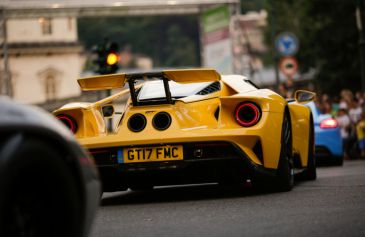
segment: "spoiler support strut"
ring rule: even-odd
[[[171,92],[169,87],[168,80],[166,77],[163,77],[163,82],[165,91],[166,99],[169,104],[173,104],[172,98],[171,96]]]
[[[134,85],[136,80],[141,79],[145,77],[153,77],[158,78],[163,81],[164,89],[166,98],[166,102],[169,104],[173,104],[174,103],[172,99],[171,93],[168,81],[170,80],[161,72],[157,73],[141,74],[132,74],[125,79],[127,80],[130,90],[131,97],[133,105],[134,106],[138,106],[146,103],[140,103],[137,98],[137,94],[135,89],[135,85]]]
[[[131,97],[133,105],[133,106],[137,106],[138,104],[137,96],[134,85],[134,80],[128,80],[128,82],[130,90]]]

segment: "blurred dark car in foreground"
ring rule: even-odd
[[[315,155],[317,160],[321,161],[335,165],[343,165],[343,156],[344,152],[343,147],[343,141],[341,137],[340,129],[336,120],[329,114],[321,114],[319,109],[316,106],[314,102],[306,104],[311,110],[313,115],[315,130]]]
[[[99,201],[100,193],[100,182],[93,162],[75,140],[72,135],[61,123],[45,112],[38,109],[14,103],[7,99],[0,98],[0,227],[0,236],[4,237],[11,236],[87,236]]]

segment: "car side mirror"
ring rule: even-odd
[[[315,99],[316,95],[314,92],[312,92],[304,90],[297,90],[295,93],[295,97],[294,95],[295,100],[299,103],[307,103],[313,101]]]
[[[108,118],[113,116],[115,112],[114,107],[113,105],[104,105],[102,108],[102,113],[104,117]]]

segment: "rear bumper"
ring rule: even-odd
[[[178,127],[177,124],[172,123],[171,128],[161,132],[150,126],[146,126],[145,130],[136,134],[121,126],[117,133],[104,136],[89,137],[79,138],[80,143],[87,149],[101,149],[106,147],[151,146],[158,144],[170,144],[191,143],[225,141],[235,145],[245,153],[249,155],[249,157],[255,164],[262,165],[268,168],[277,169],[279,159],[281,146],[280,141],[282,118],[282,113],[263,112],[260,122],[254,126],[244,128],[236,124],[233,118],[229,117],[230,120],[220,127],[208,127],[204,126],[200,127]],[[254,147],[257,142],[261,142],[262,146],[262,155],[263,159],[258,158],[253,151]]]
[[[111,164],[98,165],[104,191],[111,191],[122,190],[132,186],[155,186],[202,183],[214,182],[223,183],[231,183],[243,181],[245,179],[262,179],[275,176],[277,170],[264,168],[262,165],[258,165],[252,162],[248,156],[237,148],[233,148],[238,152],[229,152],[226,147],[226,151],[229,156],[224,156],[224,151],[219,157],[215,157],[210,153],[211,157],[198,158],[184,155],[184,160],[163,162],[135,163],[125,164],[127,163]],[[184,154],[188,154],[186,151]]]
[[[315,131],[315,135],[316,157],[321,157],[342,156],[343,154],[343,142],[341,136],[340,131],[338,128],[334,129],[323,129],[318,126],[316,126]]]

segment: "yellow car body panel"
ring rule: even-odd
[[[91,77],[78,79],[78,83],[80,87],[83,91],[101,90],[121,88],[125,86],[127,76],[124,72],[119,74],[115,74],[94,76]],[[177,82],[184,83],[201,82],[220,81],[220,74],[215,71],[216,70],[210,69],[181,69],[179,70],[164,70],[165,75],[171,79]]]
[[[280,132],[281,124],[262,124],[248,128],[243,131],[241,127],[233,126],[222,128],[212,123],[210,127],[202,124],[199,117],[194,118],[192,114],[186,114],[182,116],[190,119],[183,122],[176,118],[181,115],[181,111],[162,107],[157,110],[145,114],[148,126],[144,129],[145,133],[135,133],[129,130],[125,124],[121,124],[119,130],[113,135],[93,137],[78,139],[85,148],[120,147],[139,145],[192,142],[207,141],[226,141],[231,142],[237,145],[249,155],[253,162],[257,164],[262,165],[260,161],[252,151],[252,149],[259,138],[268,149],[263,148],[265,157],[278,156],[274,159],[265,159],[264,167],[271,168],[276,168],[279,156],[280,148],[280,140],[274,139],[266,134]],[[173,121],[168,131],[164,131],[162,136],[161,132],[153,128],[152,123],[153,116],[160,111],[169,112],[173,117]],[[262,120],[276,120],[281,121],[281,114],[271,114],[264,112],[262,116]],[[126,120],[134,113],[145,111],[141,107],[140,110],[133,110],[128,114],[125,115]],[[205,116],[201,119],[208,120],[213,120],[214,115],[210,116]]]
[[[310,129],[310,125],[311,121],[310,120],[311,114],[307,107],[297,103],[289,104],[289,108],[291,117],[293,146],[293,153],[299,154],[301,161],[302,167],[307,167],[308,149],[309,143]]]
[[[55,111],[54,113],[58,115],[63,115],[63,114],[71,116],[76,121],[78,129],[75,135],[77,139],[81,139],[85,137],[92,137],[99,136],[106,133],[105,125],[100,111],[93,106],[89,106],[85,108],[62,108]]]
[[[181,69],[177,70],[165,70],[163,71],[166,76],[170,79],[176,82],[183,83],[205,82],[218,81],[222,78],[221,77],[219,73],[212,69]]]
[[[83,91],[102,90],[110,89],[121,88],[124,86],[125,82],[125,74],[110,74],[112,75],[95,76],[87,78],[84,78],[78,79],[78,82],[80,87]]]
[[[266,89],[258,89],[246,82],[244,77],[235,75],[229,76],[221,76],[213,70],[193,70],[176,70],[164,71],[164,75],[169,79],[181,83],[202,82],[210,81],[220,83],[220,90],[204,95],[195,95],[174,99],[174,103],[141,105],[135,106],[131,98],[127,101],[122,117],[117,121],[112,132],[107,132],[106,125],[102,117],[102,106],[112,104],[118,98],[126,94],[128,89],[92,104],[74,104],[54,111],[55,115],[65,114],[74,118],[79,126],[75,136],[84,147],[90,150],[102,148],[118,148],[208,142],[224,141],[234,145],[254,165],[265,169],[276,170],[279,165],[281,146],[281,133],[285,110],[289,112],[290,116],[292,135],[292,154],[300,158],[300,168],[305,168],[308,162],[310,119],[310,110],[304,105],[294,101],[288,102],[273,91]],[[261,112],[259,123],[249,127],[243,127],[237,123],[234,115],[236,106],[248,101],[254,103],[260,108]],[[78,81],[84,90],[114,88],[114,86],[126,84],[129,76],[125,74],[96,77]],[[168,129],[161,131],[154,128],[152,120],[158,112],[167,112],[171,117],[171,124]],[[128,125],[129,118],[136,114],[141,114],[145,117],[147,122],[142,132],[132,132]],[[255,151],[257,143],[261,145],[262,155]]]

